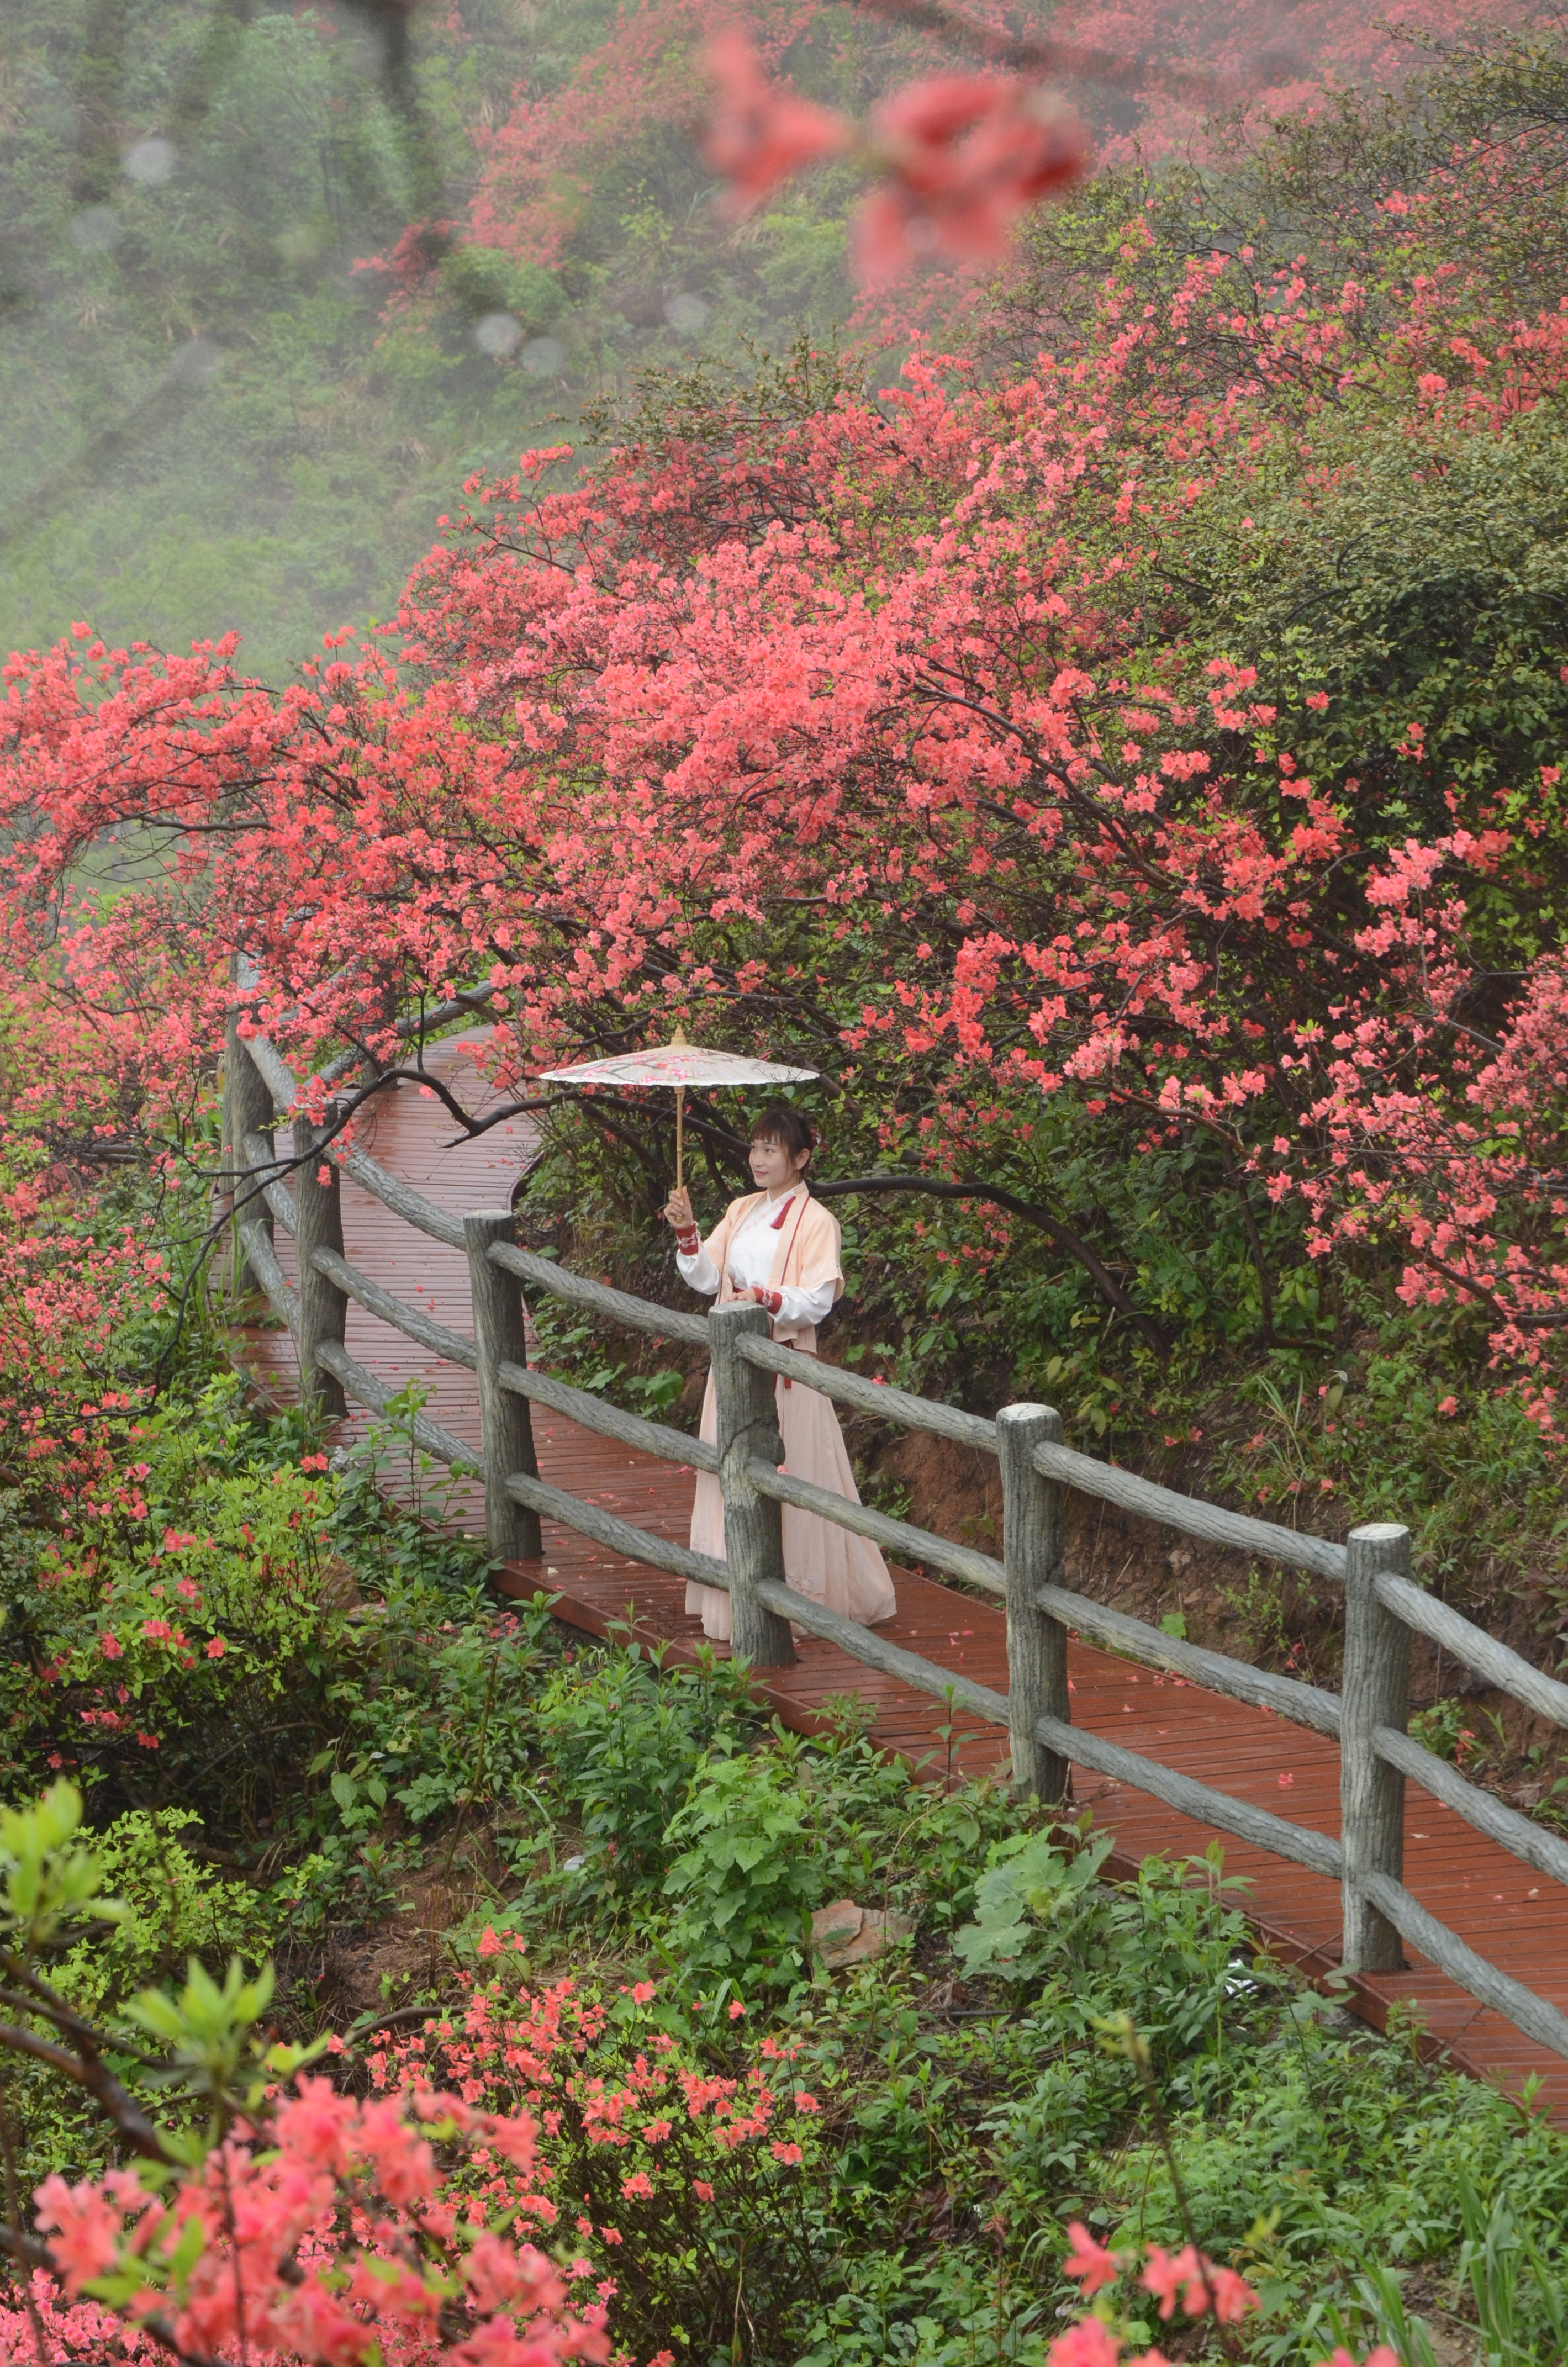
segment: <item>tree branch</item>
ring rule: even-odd
[[[1092,1248],[1046,1209],[1002,1187],[970,1179],[949,1181],[905,1173],[824,1181],[813,1178],[809,1184],[812,1196],[823,1199],[851,1195],[912,1192],[947,1200],[986,1200],[1033,1225],[1082,1265],[1107,1303],[1135,1328],[1149,1347],[1163,1362],[1170,1355],[1170,1342],[1160,1324],[1136,1307]]]
[[[165,2162],[171,2159],[155,2127],[119,2082],[110,2074],[94,2051],[77,2056],[28,2031],[0,2023],[0,2047],[30,2056],[87,2091],[135,2151],[146,2158]]]

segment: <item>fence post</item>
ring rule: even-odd
[[[744,1360],[737,1352],[743,1336],[771,1337],[771,1320],[765,1308],[745,1303],[714,1308],[709,1319],[724,1522],[725,1557],[729,1570],[733,1653],[758,1668],[788,1667],[797,1659],[789,1623],[759,1603],[754,1589],[761,1582],[786,1583],[782,1547],[781,1506],[758,1493],[745,1473],[753,1455],[777,1466],[782,1459],[774,1376]]]
[[[319,1349],[328,1342],[344,1344],[347,1302],[345,1294],[316,1269],[313,1252],[319,1248],[343,1253],[339,1171],[321,1151],[327,1131],[303,1117],[296,1119],[292,1129],[294,1172],[300,1331],[298,1342],[301,1397],[330,1419],[341,1418],[347,1410],[342,1383],[319,1362]]]
[[[231,1014],[226,1021],[222,1162],[225,1172],[223,1195],[231,1212],[248,1189],[248,1158],[244,1145],[247,1132],[259,1132],[270,1137],[276,1118],[272,1095],[258,1071],[238,1030],[238,1014]],[[237,1212],[245,1221],[259,1223],[270,1240],[274,1231],[272,1213],[260,1194]],[[242,1292],[260,1289],[259,1282],[243,1258],[236,1271],[236,1288]]]
[[[542,1555],[539,1512],[517,1502],[506,1489],[508,1475],[539,1476],[528,1399],[501,1386],[498,1368],[505,1363],[527,1365],[524,1305],[518,1278],[488,1257],[492,1244],[516,1242],[516,1220],[510,1210],[487,1210],[465,1214],[462,1224],[470,1270],[485,1477],[486,1537],[491,1555],[503,1561],[534,1560]]]
[[[1066,1628],[1061,1620],[1040,1609],[1034,1598],[1040,1586],[1060,1583],[1062,1489],[1038,1472],[1032,1458],[1035,1446],[1062,1442],[1063,1427],[1060,1413],[1047,1406],[1024,1403],[1002,1408],[995,1420],[1003,1495],[1003,1556],[1006,1582],[1007,1689],[1013,1791],[1017,1797],[1066,1804],[1072,1795],[1070,1761],[1038,1741],[1033,1728],[1041,1715],[1070,1722],[1066,1663]]]
[[[1406,1730],[1411,1639],[1408,1628],[1378,1602],[1374,1587],[1380,1572],[1409,1575],[1411,1533],[1402,1525],[1378,1523],[1353,1529],[1347,1541],[1345,1647],[1340,1741],[1343,1874],[1342,1963],[1346,1971],[1378,1973],[1399,1970],[1403,1962],[1400,1933],[1358,1891],[1359,1877],[1372,1873],[1403,1879],[1404,1777],[1378,1756],[1372,1739],[1379,1726]]]

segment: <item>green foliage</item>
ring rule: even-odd
[[[743,1980],[754,1976],[778,1982],[799,1973],[805,1960],[812,1910],[824,1902],[830,1870],[816,1852],[811,1803],[797,1775],[798,1753],[782,1747],[778,1751],[703,1761],[695,1772],[688,1798],[669,1825],[668,1841],[678,1850],[665,1877],[665,1892],[680,1904],[665,1944],[682,1961]]]
[[[1493,2278],[1498,2312],[1510,2308],[1526,2347],[1499,2356],[1543,2363],[1554,2355],[1546,2338],[1562,2305],[1568,2263],[1562,2240],[1565,2154],[1557,2135],[1477,2082],[1424,2072],[1408,2049],[1334,2026],[1336,2020],[1311,1995],[1297,1999],[1257,2043],[1194,2067],[1191,2104],[1170,2132],[1187,2207],[1219,2248],[1247,2252],[1267,2309],[1265,2339],[1254,2338],[1256,2359],[1303,2367],[1322,2355],[1312,2340],[1337,2323],[1358,2327],[1360,2341],[1402,2340],[1399,2283],[1413,2267],[1448,2258],[1450,2307],[1473,2308],[1477,2278]],[[1114,2236],[1180,2241],[1181,2219],[1164,2152],[1148,2143],[1131,2149],[1099,2207],[1099,2224]],[[1262,2200],[1268,2203],[1267,2228],[1257,2225]]]
[[[60,1781],[29,1807],[0,1810],[0,1869],[6,1878],[0,1936],[13,1975],[39,1975],[80,2014],[112,2034],[108,2066],[139,2101],[153,2110],[172,2106],[180,2124],[196,2111],[214,2131],[252,2074],[253,2033],[273,1993],[273,1976],[267,1961],[278,1922],[267,1902],[245,1884],[218,1879],[181,1843],[200,1826],[192,1811],[133,1812],[117,1820],[90,1849],[82,1847],[83,1799],[75,1785]],[[5,2073],[6,2102],[21,2179],[30,2187],[51,2169],[104,2167],[112,2157],[111,2136],[80,2087],[34,2056],[25,2055]],[[151,2033],[168,2049],[161,2067],[149,2068],[142,2053],[142,2033]],[[187,1978],[178,1999],[153,1988],[183,1965]],[[241,1962],[260,1969],[248,1978]],[[221,1968],[221,1985],[206,1966]]]
[[[1063,2330],[1048,2304],[1002,2259],[990,2259],[974,2249],[941,2248],[920,2259],[888,2251],[845,2262],[845,2288],[813,2318],[803,2337],[806,2345],[793,2367],[971,2367],[976,2360],[1005,2361],[1006,2367],[1044,2367],[1049,2344]]]
[[[1558,2262],[1551,2261],[1506,2195],[1498,2194],[1487,2207],[1471,2177],[1461,2170],[1457,2182],[1464,2233],[1455,2271],[1456,2301],[1467,2302],[1485,2367],[1553,2367],[1568,2345],[1568,2295]],[[1408,2367],[1442,2367],[1430,2327],[1409,2306],[1399,2272],[1362,2253],[1346,2256],[1356,2262],[1347,2302],[1328,2304],[1321,2313],[1338,2342],[1387,2341]]]
[[[1496,1572],[1512,1565],[1551,1566],[1562,1557],[1561,1490],[1538,1431],[1511,1394],[1500,1392],[1467,1362],[1472,1346],[1464,1314],[1437,1316],[1380,1308],[1371,1294],[1353,1285],[1347,1296],[1346,1345],[1313,1358],[1277,1353],[1233,1386],[1212,1466],[1213,1484],[1263,1514],[1316,1527],[1343,1504],[1359,1519],[1398,1519],[1411,1526],[1423,1569],[1447,1589],[1494,1589]]]
[[[237,1956],[254,1967],[264,1962],[276,1939],[277,1917],[269,1903],[248,1884],[221,1877],[189,1851],[181,1837],[199,1841],[201,1820],[192,1809],[170,1808],[160,1811],[133,1811],[117,1819],[97,1839],[94,1853],[101,1892],[116,1900],[119,1914],[109,1932],[78,1940],[58,1961],[57,1982],[90,2016],[116,2012],[136,1990],[166,1979],[191,1956],[219,1966]]]
[[[733,1665],[705,1653],[695,1669],[669,1668],[633,1644],[561,1667],[538,1695],[536,1727],[560,1803],[579,1819],[587,1854],[580,1881],[586,1896],[658,1883],[670,1859],[672,1825],[710,1750],[737,1750],[756,1719],[748,1689]]]
[[[512,313],[522,327],[532,329],[546,327],[559,313],[565,299],[555,277],[536,266],[517,261],[499,250],[467,243],[445,255],[436,275],[444,296],[475,318],[493,313]]]
[[[975,1920],[954,1933],[954,1950],[969,1973],[995,1972],[1020,1982],[1039,1979],[1057,1952],[1070,1947],[1080,1908],[1091,1912],[1093,1902],[1083,1899],[1113,1846],[1109,1836],[1097,1837],[1069,1855],[1046,1834],[1019,1834],[994,1846],[987,1854],[987,1869],[977,1888]]]
[[[5,1886],[0,1928],[7,1948],[27,1960],[51,1949],[74,1925],[85,1921],[119,1922],[125,1910],[104,1897],[101,1863],[94,1853],[72,1845],[82,1824],[82,1796],[72,1784],[59,1782],[30,1807],[0,1809],[0,1871]]]
[[[685,1802],[666,1829],[666,1845],[674,1853],[663,1886],[674,1913],[660,1947],[684,1965],[739,1982],[783,1989],[809,1972],[809,1921],[817,1907],[846,1894],[863,1905],[883,1904],[930,1927],[946,1926],[969,1908],[974,1896],[976,1853],[1012,1821],[1005,1797],[991,1784],[927,1789],[854,1731],[812,1743],[776,1728],[768,1749],[710,1755],[694,1769]]]

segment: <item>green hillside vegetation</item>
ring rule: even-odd
[[[613,393],[635,366],[785,337],[799,320],[826,331],[848,310],[842,219],[847,190],[826,178],[734,241],[710,216],[709,178],[686,132],[650,132],[598,174],[559,272],[467,244],[442,261],[436,299],[412,324],[382,321],[390,280],[356,264],[390,251],[411,221],[460,218],[476,170],[470,129],[504,119],[514,91],[548,96],[603,35],[615,12],[566,0],[474,0],[453,32],[434,13],[418,22],[406,112],[378,39],[347,9],[319,19],[283,6],[231,14],[193,0],[16,1],[0,33],[0,648],[38,646],[88,616],[107,637],[175,646],[240,629],[249,665],[274,678],[331,629],[385,615],[471,470],[507,468],[529,442],[562,440],[585,401]],[[517,321],[515,348],[487,353],[479,324],[499,314]],[[841,86],[865,78],[831,53],[822,70]],[[897,51],[890,36],[864,38],[870,58]]]

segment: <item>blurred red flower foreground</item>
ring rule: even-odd
[[[885,286],[923,257],[975,266],[1001,259],[1018,218],[1047,195],[1062,190],[1084,173],[1088,153],[1086,134],[1066,104],[1037,79],[989,74],[949,74],[910,85],[877,108],[864,135],[848,119],[804,101],[771,85],[748,38],[733,29],[711,43],[706,56],[719,97],[707,142],[707,159],[727,183],[726,210],[744,213],[802,167],[834,154],[854,153],[877,178],[855,218],[854,250],[859,276],[866,286]]]

